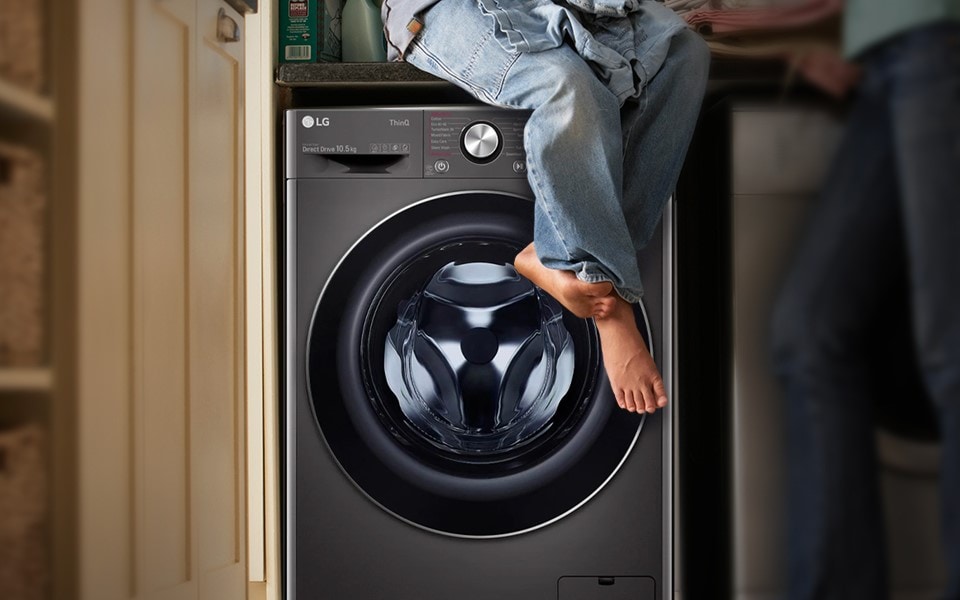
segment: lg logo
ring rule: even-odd
[[[315,126],[321,127],[325,127],[330,126],[331,122],[329,117],[324,117],[319,119],[315,119],[314,117],[308,115],[303,117],[302,121],[302,125],[306,128],[311,128]]]

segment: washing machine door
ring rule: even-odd
[[[429,199],[398,212],[372,229],[345,255],[326,284],[317,303],[307,342],[308,389],[316,421],[328,446],[346,476],[373,501],[391,514],[425,529],[456,536],[497,537],[529,531],[563,517],[590,499],[611,479],[634,446],[644,418],[618,410],[602,368],[597,334],[592,321],[576,318],[514,271],[511,260],[532,239],[533,207],[529,200],[500,193],[460,193]],[[650,336],[642,310],[637,318],[649,346]]]

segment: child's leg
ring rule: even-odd
[[[606,303],[609,315],[597,319],[606,370],[619,405],[627,409],[652,411],[666,403],[663,382],[635,324],[631,304],[640,298],[641,286],[636,253],[621,204],[623,184],[623,151],[619,101],[599,80],[589,65],[569,45],[534,53],[513,53],[498,43],[494,22],[470,0],[445,0],[427,13],[423,33],[412,45],[406,59],[418,67],[455,82],[489,103],[533,110],[524,132],[529,180],[535,195],[535,253],[528,249],[518,257],[517,268],[570,308],[597,298],[586,290],[578,301],[555,283],[570,280],[566,273],[559,278],[551,270],[573,273],[581,282],[592,284],[610,283],[618,295]]]
[[[635,248],[621,208],[622,170],[622,147],[618,100],[603,86],[586,63],[571,49],[567,47],[520,56],[509,72],[498,101],[534,110],[525,130],[528,170],[536,198],[534,252],[527,248],[515,262],[518,270],[563,303],[575,283],[611,282],[617,293],[598,303],[593,289],[582,287],[580,304],[593,303],[605,368],[619,406],[628,410],[653,412],[667,403],[663,381],[636,325],[631,304],[639,299],[641,288]]]
[[[610,281],[621,296],[632,302],[638,299],[642,290],[630,233],[621,208],[623,154],[619,101],[604,86],[587,63],[569,45],[534,53],[518,53],[501,44],[494,19],[483,13],[475,0],[444,0],[425,13],[423,30],[407,51],[407,62],[459,85],[486,103],[533,110],[525,130],[528,177],[536,199],[535,234],[537,255],[546,267],[574,272],[580,280],[589,283]]]
[[[710,58],[708,48],[698,34],[685,29],[672,38],[667,55],[660,68],[647,84],[638,99],[628,101],[621,110],[624,138],[624,213],[636,248],[641,249],[649,242],[659,221],[664,206],[675,186],[697,121],[706,84]]]

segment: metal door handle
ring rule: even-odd
[[[233,18],[229,16],[223,8],[220,8],[218,12],[217,29],[217,38],[221,43],[236,42],[240,40],[240,28],[238,24]]]

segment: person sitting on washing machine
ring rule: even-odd
[[[579,317],[594,317],[600,337],[605,369],[621,409],[652,412],[668,403],[664,383],[636,325],[632,308],[643,293],[636,253],[649,242],[677,180],[701,106],[709,65],[707,45],[672,10],[653,0],[384,0],[382,7],[389,60],[401,60],[462,87],[482,102],[501,107],[532,110],[524,132],[529,183],[535,196],[535,240],[515,258],[515,268]]]

